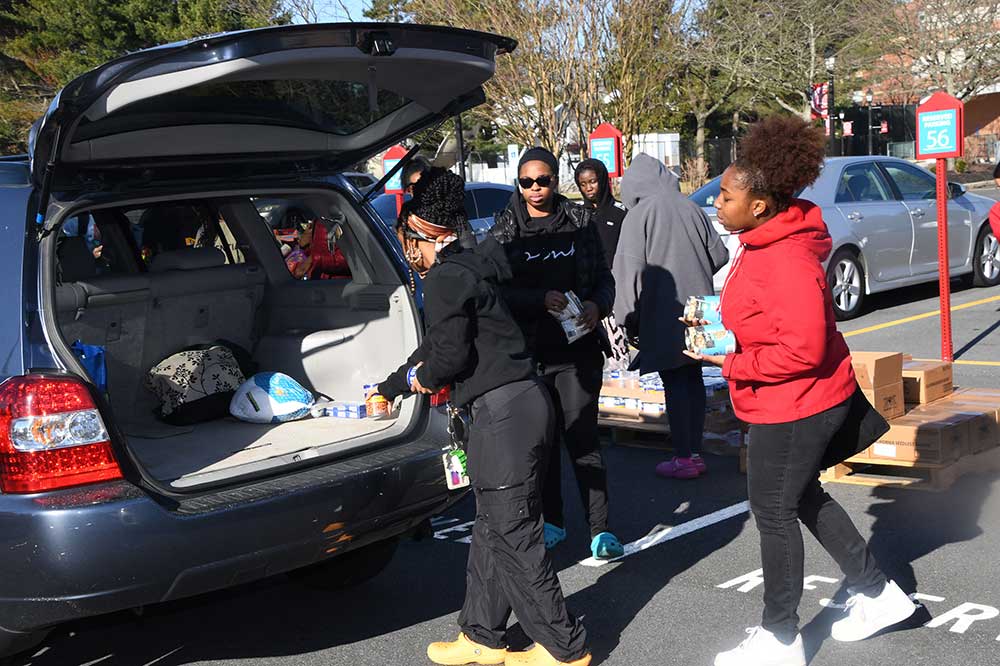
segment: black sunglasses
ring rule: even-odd
[[[534,179],[527,177],[519,177],[517,180],[521,188],[525,189],[529,189],[536,183],[543,188],[548,188],[551,184],[554,178],[554,176],[550,174],[544,174]]]

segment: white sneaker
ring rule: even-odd
[[[714,666],[806,666],[806,659],[801,635],[797,635],[794,642],[790,645],[786,645],[781,642],[770,632],[758,626],[746,630],[748,637],[737,648],[717,655],[714,662]]]
[[[832,625],[832,637],[837,641],[850,642],[863,640],[887,628],[906,620],[916,611],[917,607],[895,582],[889,581],[879,596],[872,598],[859,593],[850,597],[846,605],[847,616]]]

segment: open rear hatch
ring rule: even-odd
[[[265,179],[288,180],[310,163],[318,175],[340,170],[483,100],[482,84],[494,74],[494,57],[516,47],[512,40],[484,33],[415,25],[331,24],[272,28],[206,37],[131,54],[77,78],[57,95],[45,117],[32,129],[31,177],[41,190],[38,221],[53,231],[66,219],[61,215],[47,216],[49,190],[60,192],[59,208],[73,207],[74,191],[88,193],[116,173],[175,174],[190,181],[205,173],[221,188],[247,186],[239,177],[248,169]],[[308,459],[310,445],[329,443],[331,433],[317,422],[287,423],[281,430],[215,422],[186,433],[174,433],[146,420],[148,409],[114,410],[133,447],[145,440],[142,465],[161,470],[150,481],[179,489],[221,482],[233,470],[255,463],[259,471],[288,457],[300,463]],[[281,323],[289,319],[287,294],[301,292],[311,304],[321,303],[304,285],[273,281],[236,265],[193,270],[184,275],[151,274],[139,268],[125,282],[140,284],[138,291],[98,293],[106,279],[60,283],[58,290],[85,295],[86,308],[70,302],[70,311],[46,314],[68,345],[77,339],[105,345],[103,314],[116,328],[126,315],[115,309],[132,308],[133,330],[159,331],[155,315],[173,321],[163,306],[168,295],[200,317],[216,304],[258,302],[223,294],[201,305],[174,287],[198,283],[209,292],[221,286],[198,281],[219,273],[244,290],[280,304],[264,320]],[[339,321],[313,332],[285,331],[276,324],[254,343],[259,353],[278,359],[279,367],[313,366],[326,354],[345,353],[335,374],[348,380],[352,360],[366,357],[390,361],[376,350],[397,347],[403,356],[419,341],[419,332],[391,333],[418,329],[417,319],[387,252],[381,260],[368,255],[369,264],[386,262],[366,285],[355,282],[344,293],[359,288],[393,307],[373,321]],[[179,460],[177,453],[204,449],[205,434],[220,446],[231,440],[231,452]],[[342,437],[371,439],[377,429],[371,424],[342,425]],[[151,367],[148,339],[138,363],[122,356],[121,365],[141,375]],[[140,194],[118,180],[113,200],[102,196],[104,207]],[[184,197],[180,179],[146,180],[148,185],[173,189],[172,198]],[[346,197],[339,201],[351,227],[365,218]],[[47,255],[43,248],[43,273],[51,283],[56,279],[55,251]],[[353,235],[360,247],[378,247],[371,230],[357,228]],[[60,358],[73,358],[67,346],[53,339]],[[264,241],[249,243],[259,247],[275,242],[269,229]],[[85,339],[88,325],[98,331],[94,341]],[[136,353],[134,345],[121,344],[121,354]],[[42,234],[53,246],[60,234]],[[231,164],[243,165],[239,176],[232,175]],[[290,359],[292,347],[303,357]],[[363,307],[354,315],[372,315]],[[108,342],[108,359],[116,360]],[[360,376],[349,380],[360,387]]]
[[[500,36],[451,28],[398,24],[320,24],[277,27],[209,36],[129,54],[79,77],[59,92],[43,119],[33,129],[30,147],[34,182],[43,183],[46,171],[62,175],[82,169],[118,169],[146,165],[185,165],[240,161],[254,162],[264,171],[277,172],[288,166],[281,160],[315,159],[328,170],[341,170],[440,120],[480,104],[484,98],[481,86],[493,75],[496,55],[513,50],[517,42]]]

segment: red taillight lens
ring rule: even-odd
[[[450,398],[450,386],[446,386],[436,393],[430,395],[430,403],[432,407],[437,407],[446,406]]]
[[[121,478],[121,471],[114,457],[106,429],[86,386],[79,380],[73,378],[30,375],[11,378],[0,384],[0,488],[6,493],[32,493]]]

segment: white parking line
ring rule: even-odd
[[[675,526],[660,526],[656,528],[646,536],[633,542],[624,545],[624,556],[611,560],[598,560],[591,557],[579,562],[580,565],[588,567],[601,567],[621,560],[637,553],[739,515],[749,512],[750,508],[748,500],[739,503]]]

